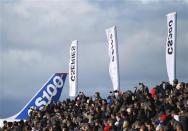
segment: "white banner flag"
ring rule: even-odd
[[[77,53],[78,49],[77,51],[78,47],[77,46],[78,42],[79,41],[75,40],[73,41],[72,42],[70,48],[70,56],[69,71],[69,96],[74,97],[76,95],[77,91],[77,81],[78,77],[77,73],[77,69],[78,57],[77,59],[78,51]]]
[[[166,61],[167,71],[169,79],[169,81],[172,85],[174,79],[176,78],[176,12],[171,13],[167,14],[167,21],[168,33],[166,45]]]
[[[120,90],[119,77],[119,65],[118,50],[117,33],[116,28],[114,25],[113,27],[106,29],[106,33],[108,41],[109,46],[108,53],[110,58],[109,71],[110,76],[112,81],[114,91],[115,90]]]

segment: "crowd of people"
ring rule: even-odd
[[[31,109],[30,116],[27,121],[11,122],[4,121],[4,126],[1,128],[5,131],[61,131],[188,131],[188,83],[180,82],[176,79],[172,85],[167,82],[163,82],[156,86],[151,88],[149,88],[142,83],[141,83],[132,91],[129,90],[124,92],[120,91],[116,91],[110,92],[110,95],[105,98],[101,98],[99,91],[95,93],[94,97],[89,97],[82,92],[81,91],[75,99],[67,99],[61,102],[53,102],[53,104],[47,105],[41,110]]]

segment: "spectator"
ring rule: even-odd
[[[17,130],[15,131],[29,130],[52,131],[52,130],[59,131],[104,131],[126,131],[130,130],[131,131],[135,130],[142,131],[150,131],[157,130],[161,131],[165,130],[174,131],[188,131],[188,83],[179,83],[177,78],[171,86],[168,82],[164,82],[152,88],[150,93],[147,86],[140,82],[138,88],[136,87],[134,91],[128,91],[124,92],[118,91],[111,92],[107,98],[108,99],[103,99],[98,91],[94,95],[94,100],[92,97],[88,97],[81,91],[76,98],[72,100],[68,99],[61,102],[54,102],[51,104],[46,106],[40,111],[35,109],[31,109],[30,116],[27,121],[14,122],[10,122],[4,121],[4,125],[1,130]]]

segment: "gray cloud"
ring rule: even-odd
[[[110,90],[112,90],[112,86],[108,71],[108,56],[107,51],[108,47],[106,38],[105,29],[113,25],[117,25],[118,33],[120,64],[121,90],[131,89],[141,80],[151,87],[163,80],[168,80],[166,72],[165,61],[165,46],[167,30],[166,32],[166,14],[172,11],[177,11],[178,15],[177,61],[177,77],[182,81],[188,80],[188,51],[188,47],[187,43],[188,39],[187,25],[188,15],[188,5],[187,1],[166,2],[155,0],[151,2],[146,0],[136,1],[121,1],[117,2],[113,1],[106,2],[100,1],[61,1],[57,0],[53,2],[47,0],[43,1],[27,0],[20,0],[16,1],[3,2],[1,5],[1,17],[0,21],[1,39],[1,59],[0,68],[1,98],[15,99],[19,102],[18,107],[21,108],[37,91],[54,72],[68,72],[69,50],[69,46],[72,40],[77,39],[79,42],[79,90],[91,95],[96,91],[100,91],[104,96]],[[68,82],[67,80],[61,99],[68,98]],[[6,99],[2,99],[0,103],[6,105]]]

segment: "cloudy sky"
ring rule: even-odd
[[[69,48],[71,41],[77,39],[79,43],[79,91],[83,91],[88,95],[93,95],[95,91],[100,91],[104,97],[112,88],[112,84],[109,76],[108,69],[109,62],[108,55],[108,46],[105,31],[106,28],[116,25],[118,32],[119,59],[120,63],[120,82],[122,90],[130,90],[140,82],[143,82],[150,87],[157,85],[163,80],[168,81],[166,70],[165,59],[165,45],[167,33],[166,16],[167,13],[177,11],[177,27],[177,78],[181,81],[188,81],[188,0],[178,0],[174,1],[170,0],[137,0],[110,0],[107,2],[103,1],[89,0],[9,0],[1,0],[0,3],[0,117],[11,116],[20,110],[41,87],[54,72],[68,72],[69,52]],[[68,98],[68,80],[62,94],[62,99]]]

